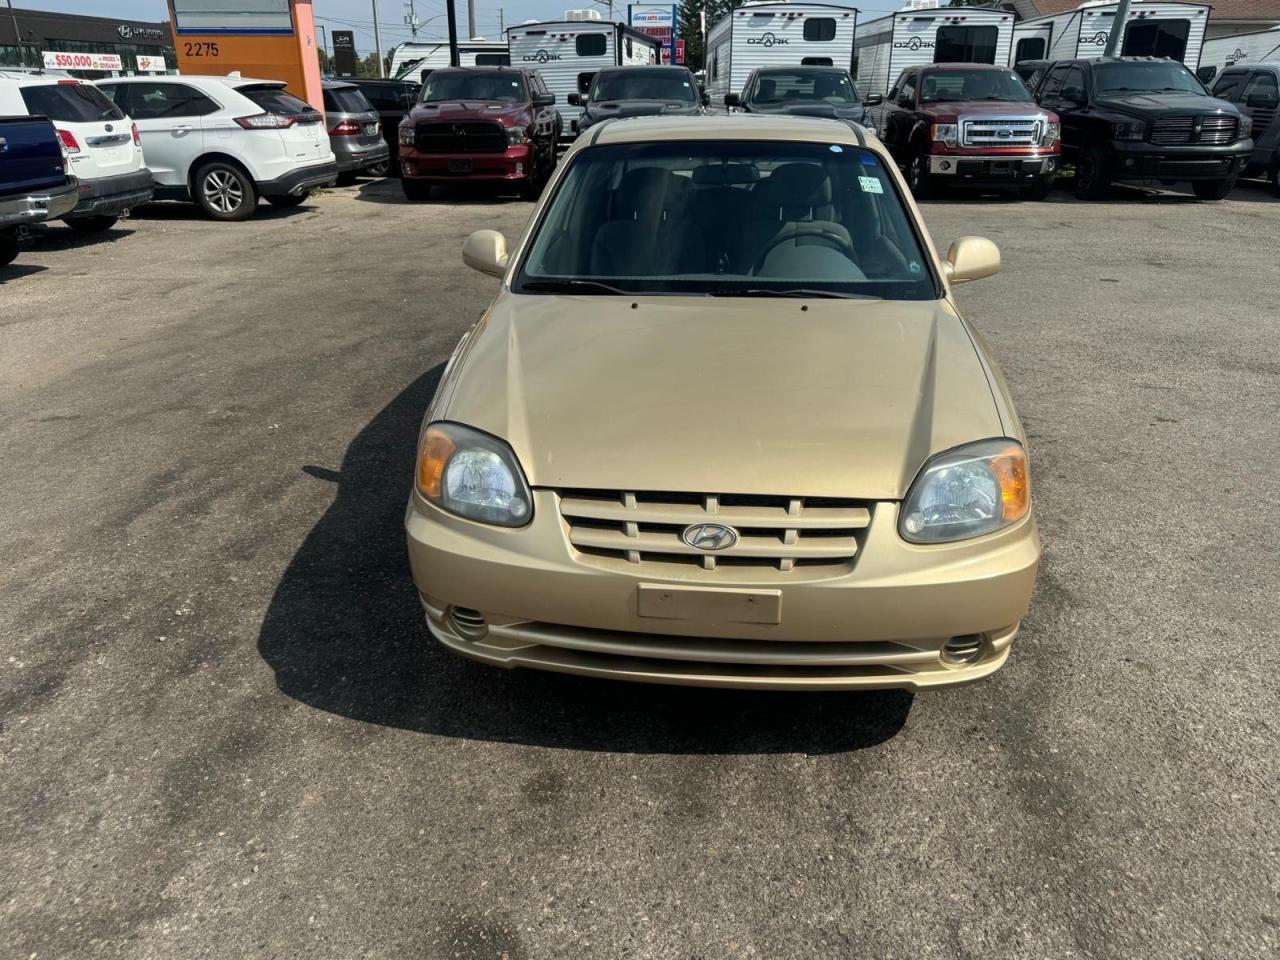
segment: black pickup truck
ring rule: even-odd
[[[1099,58],[1057,61],[1045,73],[1035,91],[1037,103],[1060,116],[1063,163],[1076,166],[1076,194],[1083,199],[1102,199],[1114,180],[1190,181],[1198,198],[1223,200],[1230,192],[1253,151],[1250,120],[1232,103],[1211,96],[1197,78],[1181,63],[1150,57]]]
[[[76,206],[79,199],[78,180],[67,172],[65,159],[56,130],[46,117],[0,117],[0,266],[8,264],[17,256],[19,240],[28,224],[62,217]]]

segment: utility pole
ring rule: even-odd
[[[382,47],[380,37],[380,30],[378,17],[377,0],[372,0],[372,7],[374,35],[378,68],[378,76],[384,79],[386,75]]]
[[[1130,0],[1119,0],[1119,5],[1113,20],[1103,56],[1108,57],[1114,57],[1123,35],[1130,8]]]
[[[467,0],[468,16],[468,39],[472,38],[476,36],[475,0]]]
[[[419,20],[416,15],[414,0],[406,0],[405,6],[407,10],[404,20],[405,24],[409,26],[411,33],[412,40],[416,42],[418,31],[422,25],[422,21]]]
[[[15,12],[12,5],[12,0],[6,0],[13,28],[15,45],[18,49],[20,58],[25,60],[23,53],[22,41]]]
[[[500,31],[499,30],[500,36],[505,36],[504,9],[500,7],[499,11]]]
[[[454,0],[445,0],[447,13],[449,48],[450,46],[450,65],[454,67],[460,66],[460,59],[458,45],[456,15],[455,4]]]

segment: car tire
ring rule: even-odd
[[[1047,199],[1053,189],[1054,183],[1054,178],[1050,176],[1041,179],[1032,184],[1022,188],[1021,195],[1023,199],[1035,201],[1043,201]]]
[[[119,217],[103,215],[99,216],[80,217],[69,219],[64,221],[71,229],[83,235],[94,235],[102,233],[110,229],[118,222]]]
[[[928,171],[929,157],[922,149],[914,155],[909,163],[907,173],[907,180],[913,196],[918,200],[928,199],[933,191],[932,179]]]
[[[1235,187],[1238,178],[1234,175],[1221,180],[1209,181],[1196,181],[1192,183],[1193,190],[1197,199],[1218,201],[1226,198]]]
[[[17,242],[7,237],[0,237],[0,267],[10,264],[18,256],[19,250],[19,246]]]
[[[1280,197],[1280,160],[1278,160],[1271,166],[1270,177],[1271,184],[1276,196]]]
[[[1111,184],[1108,156],[1104,146],[1094,145],[1085,150],[1076,165],[1075,193],[1079,200],[1103,200],[1109,195]]]
[[[219,221],[245,221],[257,211],[258,193],[252,179],[240,168],[222,160],[204,164],[197,172],[194,178],[194,194],[196,201],[208,216]]]
[[[432,192],[432,184],[408,178],[401,178],[401,184],[404,195],[410,202],[419,202],[429,200]]]
[[[289,208],[296,207],[306,202],[310,197],[310,191],[306,191],[297,195],[288,194],[268,197],[266,198],[274,207]]]
[[[359,174],[355,171],[347,171],[338,173],[336,180],[336,185],[342,187],[354,185],[357,180]]]

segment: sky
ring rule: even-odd
[[[317,22],[330,31],[348,29],[355,31],[357,48],[362,54],[373,50],[372,7],[376,1],[384,50],[412,38],[404,21],[407,0],[312,0]],[[585,0],[471,0],[476,4],[476,33],[491,39],[500,38],[499,9],[507,26],[529,19],[550,20],[562,18],[565,10],[594,6]],[[166,0],[12,0],[15,7],[130,19],[160,21],[168,18]],[[445,37],[447,33],[444,0],[413,0],[417,17],[425,23],[418,34],[420,38]],[[904,5],[906,0],[854,0],[853,4],[866,13],[894,10]],[[455,0],[460,36],[466,35],[466,0]],[[615,18],[625,19],[626,0],[615,0]]]

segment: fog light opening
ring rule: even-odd
[[[473,609],[454,606],[449,608],[449,622],[456,633],[463,638],[471,640],[479,640],[486,636],[488,631],[487,623],[482,613]]]
[[[943,663],[948,666],[957,667],[967,666],[976,663],[984,657],[988,649],[988,637],[983,634],[971,634],[952,637],[943,645],[940,656]]]
[[[951,169],[951,162],[946,160],[941,162],[940,167],[942,170],[947,171]]]

